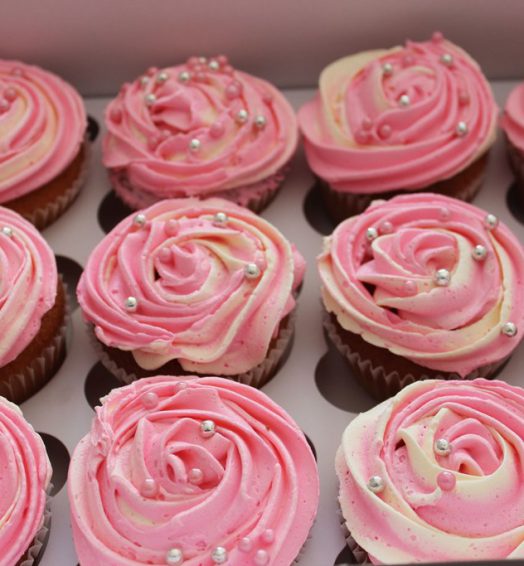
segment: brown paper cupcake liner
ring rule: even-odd
[[[505,133],[505,142],[507,151],[507,155],[510,166],[516,178],[518,184],[520,188],[520,194],[523,199],[524,197],[524,156],[522,152],[515,146],[514,146]]]
[[[39,563],[45,549],[49,537],[51,525],[51,509],[50,505],[51,499],[49,494],[46,499],[46,504],[45,506],[42,525],[36,535],[31,544],[16,566],[35,566]],[[51,489],[51,485],[48,489],[48,493]]]
[[[17,404],[21,403],[30,397],[44,386],[55,374],[65,358],[66,350],[66,337],[68,325],[70,321],[70,308],[66,285],[59,276],[62,285],[65,299],[64,308],[64,317],[61,325],[57,333],[53,338],[49,345],[44,349],[41,355],[33,359],[29,365],[21,371],[10,376],[0,382],[0,395]]]
[[[291,167],[288,163],[275,173],[262,181],[242,187],[204,194],[201,198],[223,198],[250,209],[254,212],[259,213],[271,203],[278,193]],[[109,177],[111,185],[120,199],[131,209],[145,208],[161,200],[152,193],[138,189],[129,183],[125,170],[109,170]],[[165,198],[184,198],[188,195],[180,194]],[[142,203],[137,207],[138,202]]]
[[[508,362],[510,355],[497,362],[482,366],[471,372],[467,376],[463,377],[456,373],[441,372],[437,370],[432,370],[416,364],[411,364],[421,371],[417,374],[410,372],[405,373],[397,370],[387,371],[379,358],[364,356],[358,351],[347,344],[340,335],[344,331],[329,313],[325,312],[323,322],[327,336],[347,362],[353,375],[366,391],[378,401],[382,401],[394,395],[408,385],[420,380],[433,379],[453,380],[482,378],[491,379],[495,377],[498,372]],[[384,355],[396,356],[390,352],[382,348],[371,346],[372,348],[382,350]],[[398,356],[399,361],[404,359]]]
[[[432,192],[452,197],[468,202],[472,200],[481,187],[484,180],[489,153],[488,151],[461,172],[449,179],[435,183],[421,190],[410,191],[400,190],[369,194],[358,194],[339,191],[332,188],[325,180],[317,179],[325,205],[330,217],[337,223],[347,218],[362,212],[374,201],[382,199],[387,200],[396,196],[401,195]]]
[[[232,376],[220,376],[261,389],[277,372],[284,363],[291,348],[293,340],[296,314],[295,308],[281,323],[277,337],[273,340],[265,360],[248,372]],[[108,371],[124,384],[128,384],[142,377],[157,375],[201,375],[195,372],[188,372],[181,369],[166,369],[162,368],[139,375],[124,368],[111,356],[111,350],[104,346],[96,337],[92,324],[88,323],[88,333],[101,362]]]
[[[18,212],[38,229],[42,230],[51,224],[68,209],[78,195],[86,180],[87,175],[91,158],[91,144],[86,138],[82,146],[83,156],[79,171],[71,185],[54,197],[49,199],[43,205],[33,209],[30,206],[31,193],[27,195],[27,203],[18,205],[18,199],[10,203],[6,203],[6,206]]]

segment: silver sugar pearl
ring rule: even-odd
[[[167,552],[166,557],[166,564],[170,566],[174,566],[181,565],[184,560],[182,550],[178,548],[172,548]]]
[[[156,95],[153,93],[149,93],[145,95],[144,100],[146,105],[148,106],[152,106],[156,101]]]
[[[373,493],[377,494],[381,492],[385,489],[385,485],[383,480],[381,476],[375,475],[374,475],[369,478],[367,485],[368,489]]]
[[[468,127],[465,121],[460,121],[457,123],[456,130],[456,134],[460,137],[464,137],[468,132]]]
[[[145,214],[141,213],[137,213],[139,214],[136,214],[133,220],[133,223],[135,226],[142,227],[145,225],[147,220]]]
[[[435,453],[441,456],[446,456],[450,454],[452,449],[451,444],[449,441],[443,438],[440,438],[435,441],[434,447]]]
[[[226,213],[222,212],[217,212],[214,216],[214,217],[213,221],[215,225],[222,225],[227,223],[229,219]]]
[[[212,561],[216,564],[223,564],[227,561],[228,555],[227,556],[227,551],[224,547],[218,546],[212,552],[211,557]]]
[[[479,244],[475,246],[472,250],[472,257],[477,261],[482,261],[486,258],[487,254],[487,250],[485,246]]]
[[[437,286],[444,287],[449,285],[450,281],[450,272],[446,269],[439,269],[435,272],[434,281]]]
[[[261,273],[260,269],[256,263],[247,263],[244,269],[245,277],[248,279],[255,279],[259,277]]]
[[[189,143],[189,147],[190,151],[195,152],[199,151],[201,147],[201,142],[199,139],[195,138],[192,138]]]
[[[127,297],[124,304],[127,311],[132,312],[136,311],[138,303],[137,299],[133,296],[128,296],[130,297]]]
[[[183,83],[184,83],[188,82],[191,78],[191,74],[187,71],[181,71],[178,76],[178,80]]]
[[[254,123],[257,129],[264,129],[267,123],[265,116],[261,115],[257,115],[254,119]]]
[[[502,325],[501,332],[506,336],[510,337],[514,337],[517,333],[517,326],[512,322],[507,322]]]
[[[201,433],[204,438],[208,438],[214,435],[216,431],[216,426],[214,422],[215,421],[209,420],[203,420],[200,425],[200,429]]]
[[[206,64],[207,60],[207,58],[203,56],[200,56],[198,59],[199,63],[202,64]]]
[[[403,107],[408,107],[410,104],[410,99],[408,95],[406,94],[404,94],[399,97],[399,105]]]
[[[146,87],[149,84],[150,80],[148,76],[142,76],[140,79],[140,83],[142,87]]]
[[[156,77],[156,81],[158,84],[162,84],[166,82],[168,80],[169,76],[169,75],[166,71],[162,71],[158,73]]]
[[[444,53],[440,58],[441,64],[442,62],[445,66],[449,67],[453,65],[454,60],[452,55],[448,53]]]
[[[378,237],[378,233],[377,229],[373,227],[369,227],[366,231],[366,238],[370,243]]]
[[[238,124],[242,124],[246,123],[249,117],[248,111],[244,109],[240,109],[242,110],[239,110],[235,118],[235,119]]]
[[[495,229],[498,225],[498,218],[493,214],[490,213],[485,216],[484,223],[485,227],[489,230],[491,230]]]
[[[189,472],[188,477],[188,481],[194,485],[198,485],[201,484],[204,478],[204,474],[200,468],[192,468]]]
[[[208,64],[208,66],[211,70],[216,71],[218,71],[220,67],[220,65],[217,60],[212,59]]]
[[[382,67],[383,74],[386,76],[388,76],[392,75],[393,71],[393,67],[391,63],[385,63]]]
[[[13,236],[13,229],[8,226],[3,226],[1,229],[2,234],[10,238]]]

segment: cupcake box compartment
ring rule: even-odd
[[[329,233],[332,228],[322,212],[316,192],[312,189],[314,182],[301,148],[281,192],[263,215],[280,229],[289,240],[295,243],[308,262],[304,285],[299,299],[295,341],[290,357],[274,379],[262,389],[288,411],[303,429],[316,451],[321,479],[321,497],[317,520],[298,562],[299,566],[329,566],[348,564],[337,504],[338,484],[334,469],[334,458],[343,430],[355,414],[373,407],[374,402],[347,373],[343,360],[325,344],[322,328],[322,310],[315,259],[322,247],[322,232]],[[38,393],[22,405],[25,416],[44,436],[55,471],[55,496],[52,503],[53,517],[50,539],[40,566],[75,566],[77,562],[71,534],[65,479],[67,465],[74,446],[89,429],[94,414],[91,405],[117,383],[102,368],[90,343],[86,327],[73,298],[68,354],[58,374]],[[87,183],[76,202],[56,223],[43,232],[58,257],[59,268],[70,288],[74,287],[90,252],[125,211],[112,195],[106,173],[101,163],[101,137],[94,142],[92,161]],[[473,203],[500,217],[524,243],[524,215],[509,189],[513,179],[507,163],[501,134],[491,152],[487,180]],[[524,365],[524,341],[517,349],[502,375],[507,382],[524,386],[524,379],[519,369]],[[103,135],[103,111],[109,99],[94,98],[86,100],[88,113],[99,123]],[[285,92],[295,109],[312,96],[313,90],[294,90]],[[502,106],[514,82],[498,82],[493,85],[498,102]]]

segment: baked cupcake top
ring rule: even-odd
[[[24,418],[20,409],[2,397],[0,397],[0,511],[0,547],[3,564],[17,564],[31,544],[42,524],[46,500],[46,493],[51,477],[52,471],[42,439]]]
[[[113,390],[98,409],[91,431],[78,445],[71,460],[68,485],[76,547],[82,565],[117,564],[121,565],[160,564],[192,566],[211,566],[215,564],[288,566],[296,557],[305,541],[316,514],[319,494],[318,472],[313,456],[303,434],[288,414],[263,393],[251,387],[220,378],[190,378],[158,376],[141,380],[125,387]]]
[[[125,170],[128,184],[150,193],[156,198],[199,196],[253,184],[274,174],[287,163],[296,148],[298,132],[294,111],[280,92],[268,82],[234,69],[223,55],[212,59],[192,57],[184,64],[162,69],[152,68],[132,83],[126,83],[116,98],[107,107],[105,117],[108,132],[103,145],[103,163],[108,168]]]
[[[43,186],[62,172],[73,160],[78,153],[84,139],[87,122],[83,101],[75,89],[59,77],[38,67],[15,61],[0,61],[0,202],[4,203],[15,199]]]
[[[522,480],[524,451],[524,390],[499,381],[447,381],[429,380],[412,384],[390,399],[354,419],[344,432],[337,456],[337,471],[340,481],[340,500],[346,524],[352,536],[370,555],[374,562],[383,564],[442,561],[493,560],[522,557],[524,545],[524,485]]]
[[[57,273],[55,257],[52,250],[34,226],[13,211],[0,207],[0,336],[0,368],[13,360],[28,346],[39,331],[42,317],[55,303],[57,291]]]
[[[501,126],[512,144],[520,151],[524,153],[524,82],[512,90],[507,100],[501,120]]]
[[[496,132],[497,108],[490,88],[478,65],[469,55],[437,33],[431,41],[419,43],[408,41],[404,47],[364,52],[337,60],[326,68],[320,76],[318,93],[314,99],[302,107],[298,115],[299,124],[304,136],[308,162],[315,173],[338,191],[366,194],[400,189],[415,190],[454,176],[483,154],[494,142]]]
[[[376,201],[363,213],[341,223],[330,237],[325,239],[324,250],[318,259],[324,305],[328,311],[335,314],[338,322],[345,329],[362,336],[367,342],[387,349],[422,366],[465,376],[474,369],[505,359],[521,341],[524,321],[524,251],[515,236],[495,216],[463,202],[439,195],[421,193],[399,196],[387,201]]]
[[[248,210],[222,199],[181,199],[162,201],[123,221],[103,239],[91,254],[78,286],[78,298],[86,319],[94,325],[96,336],[103,344],[132,352],[137,363],[146,370],[156,369],[176,358],[184,370],[207,374],[234,375],[252,369],[264,360],[271,341],[277,334],[280,322],[295,307],[294,293],[302,281],[305,265],[303,258],[273,225]]]

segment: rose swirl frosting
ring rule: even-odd
[[[407,42],[405,47],[365,52],[335,61],[321,73],[318,96],[301,108],[298,115],[299,125],[304,135],[308,162],[315,173],[338,191],[365,194],[399,189],[416,190],[453,176],[485,153],[495,139],[497,115],[497,108],[490,88],[477,63],[459,47],[435,34],[432,42]]]
[[[50,480],[52,471],[43,442],[40,437],[23,417],[19,408],[0,396],[0,544],[2,563],[7,565],[16,564],[29,547],[42,525],[46,499],[46,493]]]
[[[337,472],[341,483],[340,500],[346,524],[353,538],[368,552],[374,564],[524,558],[524,391],[500,381],[480,380],[469,381],[445,381],[431,380],[415,383],[401,391],[397,396],[358,416],[345,430],[337,456]]]
[[[127,188],[134,187],[141,191],[137,204],[143,207],[160,198],[192,196],[204,196],[220,191],[252,185],[271,176],[286,164],[296,149],[298,130],[293,109],[280,92],[266,81],[233,69],[224,55],[213,59],[192,58],[185,64],[159,70],[154,68],[132,83],[124,84],[118,96],[107,106],[106,115],[107,134],[103,147],[103,160],[106,167],[124,174],[124,183]]]
[[[73,160],[78,153],[84,138],[87,121],[82,99],[75,89],[57,76],[40,68],[13,61],[0,61],[0,202],[4,203],[15,199],[43,186],[61,173]]]
[[[220,378],[181,378],[160,376],[140,380],[126,387],[114,390],[99,407],[90,433],[80,442],[72,458],[68,482],[75,542],[82,566],[105,564],[109,566],[158,565],[211,566],[215,564],[288,566],[296,557],[306,538],[316,513],[319,491],[316,464],[302,432],[285,412],[259,390]]]
[[[278,334],[279,324],[295,306],[294,292],[301,282],[305,267],[303,258],[276,228],[250,211],[221,199],[182,199],[162,201],[120,223],[93,251],[78,286],[78,297],[86,319],[94,324],[97,338],[108,346],[131,351],[137,363],[144,369],[155,369],[176,358],[185,370],[205,374],[234,375],[252,369],[265,359],[271,340]]]
[[[55,304],[57,289],[57,272],[54,254],[49,246],[34,226],[13,211],[0,207],[0,327],[1,331],[0,350],[0,368],[13,360],[28,346],[39,331],[42,317]]]
[[[456,372],[463,377],[476,368],[502,360],[512,352],[522,337],[524,313],[524,251],[514,235],[496,217],[473,206],[451,198],[427,193],[403,195],[386,202],[377,200],[362,214],[349,219],[338,226],[331,237],[326,239],[324,249],[318,260],[324,304],[344,329],[361,335],[365,340],[425,367],[446,372]]]

